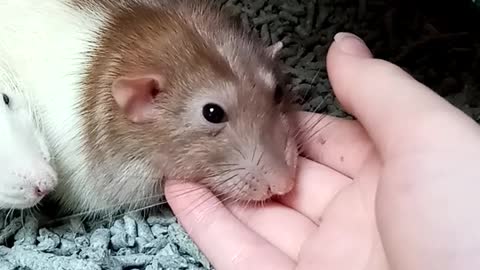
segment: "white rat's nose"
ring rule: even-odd
[[[52,185],[48,186],[49,185],[45,185],[39,184],[41,185],[37,185],[34,189],[34,195],[37,197],[43,197],[50,193],[52,190],[53,192],[53,187]]]
[[[0,176],[0,208],[6,208],[23,209],[32,207],[39,203],[43,198],[54,190],[57,184],[57,174],[52,167],[41,159],[37,159],[33,162],[18,162],[15,164],[11,163],[9,167],[10,172]]]
[[[33,196],[40,198],[45,196],[54,190],[57,184],[57,174],[49,165],[41,169],[36,169],[30,176],[28,180],[32,185]]]

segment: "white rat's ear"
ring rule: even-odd
[[[145,123],[153,120],[154,114],[154,99],[164,88],[165,84],[165,80],[163,76],[155,74],[146,74],[133,77],[129,77],[123,76],[116,79],[112,85],[112,94],[115,101],[121,110],[129,120],[135,123]]]
[[[266,51],[272,58],[276,58],[277,57],[279,52],[283,49],[283,43],[280,41],[277,42],[267,47]]]

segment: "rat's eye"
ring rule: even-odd
[[[10,103],[10,99],[6,94],[2,94],[4,103],[8,106]]]
[[[227,121],[227,119],[225,111],[219,105],[212,103],[207,103],[203,108],[203,115],[206,120],[212,123],[218,124]]]
[[[284,92],[283,93],[283,88],[280,86],[276,86],[274,94],[274,100],[276,104],[280,104],[283,98]]]

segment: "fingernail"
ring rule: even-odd
[[[338,32],[334,37],[334,42],[338,44],[339,48],[345,53],[357,56],[369,57],[371,56],[371,52],[370,51],[362,39],[355,35],[350,33],[344,32]]]

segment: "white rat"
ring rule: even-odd
[[[0,209],[22,209],[34,207],[48,194],[56,187],[58,181],[56,173],[50,163],[51,157],[46,141],[36,121],[35,112],[29,102],[25,92],[13,71],[3,60],[0,64],[0,169]]]
[[[268,46],[242,28],[240,24],[204,0],[10,0],[0,2],[0,38],[4,40],[15,69],[32,94],[33,102],[38,106],[49,144],[55,157],[57,171],[61,180],[53,196],[65,210],[76,211],[107,209],[118,206],[138,208],[157,203],[161,199],[164,179],[169,178],[202,182],[221,198],[246,202],[267,200],[273,196],[286,194],[293,188],[297,155],[293,124],[287,112],[293,107],[283,89],[283,75],[279,70],[276,57],[282,43]]]

